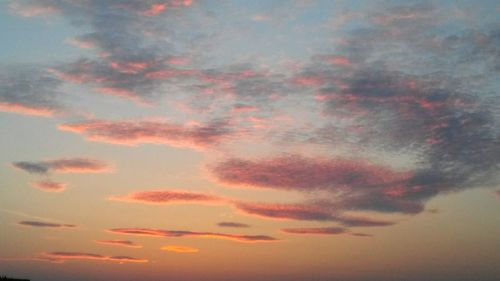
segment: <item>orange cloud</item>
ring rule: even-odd
[[[161,250],[168,251],[170,251],[180,253],[194,253],[199,252],[199,249],[191,247],[186,246],[174,245],[169,245],[161,247]]]

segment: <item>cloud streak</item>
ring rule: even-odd
[[[160,237],[173,237],[177,238],[182,237],[195,237],[206,238],[221,239],[232,240],[238,242],[254,243],[255,242],[274,242],[279,240],[271,236],[263,235],[252,235],[234,234],[230,234],[211,232],[198,232],[194,231],[172,230],[166,230],[147,228],[116,228],[114,229],[110,229],[109,232],[118,234],[133,235],[145,236]]]
[[[99,244],[116,246],[132,248],[142,248],[142,245],[137,244],[132,241],[126,240],[95,240],[94,242]]]
[[[66,188],[66,184],[49,180],[40,180],[42,181],[37,181],[32,183],[33,187],[34,187],[46,192],[63,192]]]
[[[194,253],[199,252],[199,249],[191,247],[186,246],[174,245],[169,245],[161,247],[161,250],[174,252],[179,253]]]
[[[156,121],[123,121],[89,120],[80,122],[63,124],[59,126],[59,129],[85,135],[88,140],[125,145],[135,145],[143,143],[161,144],[178,147],[188,147],[198,149],[215,145],[229,138],[233,133],[226,121],[214,121],[206,124],[198,125],[181,125],[173,123]]]
[[[354,236],[363,237],[370,237],[373,235],[362,233],[353,233],[348,230],[344,228],[338,227],[316,227],[314,228],[287,228],[281,229],[282,232],[290,234],[307,235],[341,235],[346,234]]]
[[[42,161],[30,162],[29,161],[13,162],[12,165],[17,168],[32,174],[46,174],[50,172],[65,173],[103,173],[108,172],[112,169],[108,163],[98,160],[86,158],[61,158],[59,159]],[[49,183],[50,186],[50,182],[45,182]]]
[[[39,228],[76,228],[77,226],[73,224],[63,224],[50,222],[38,221],[21,221],[17,224],[24,226],[34,227]]]
[[[134,192],[129,194],[125,196],[113,196],[108,199],[115,201],[136,202],[150,204],[160,204],[191,203],[208,203],[215,204],[220,203],[226,200],[217,196],[204,193],[196,192],[179,191],[171,190],[154,190],[152,191],[146,191]]]
[[[104,261],[108,261],[122,263],[146,263],[149,261],[146,259],[136,258],[128,256],[106,256],[98,254],[91,253],[77,252],[48,252],[40,254],[39,258],[45,260],[52,262],[61,263],[70,260],[87,260]]]
[[[234,222],[230,222],[226,221],[224,222],[220,222],[217,224],[219,227],[223,227],[240,228],[246,228],[250,227],[250,225],[242,223]]]

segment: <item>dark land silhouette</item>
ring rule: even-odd
[[[28,279],[17,279],[11,278],[4,276],[0,276],[0,281],[31,281]]]

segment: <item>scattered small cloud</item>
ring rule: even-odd
[[[46,192],[63,192],[66,188],[66,184],[49,180],[41,180],[32,183],[32,186]]]
[[[250,225],[242,223],[234,222],[230,222],[227,221],[223,222],[219,222],[217,225],[221,227],[225,227],[242,228],[246,228],[250,227]]]
[[[50,222],[38,221],[21,221],[17,224],[24,226],[34,227],[45,228],[75,228],[78,226],[71,224],[63,224]]]
[[[95,240],[96,243],[101,244],[108,245],[125,247],[132,248],[142,248],[142,245],[137,244],[132,241],[126,240]]]
[[[12,165],[17,168],[25,171],[29,173],[38,174],[46,174],[50,172],[65,173],[103,173],[111,171],[111,167],[108,163],[98,160],[86,158],[60,158],[60,159],[41,161],[31,162],[27,161],[13,162]]]
[[[174,252],[181,253],[194,253],[199,252],[199,249],[191,247],[186,246],[174,245],[167,245],[162,247],[161,246],[161,250]]]

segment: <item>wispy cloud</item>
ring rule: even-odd
[[[137,244],[132,241],[126,240],[95,240],[96,243],[101,244],[108,245],[125,247],[132,248],[142,248],[142,245]]]
[[[198,232],[194,231],[174,230],[167,230],[147,228],[117,228],[108,230],[112,233],[131,235],[147,236],[160,237],[199,237],[203,238],[224,239],[231,240],[239,242],[272,242],[279,240],[271,236],[263,235],[254,235],[234,234],[230,234],[211,232]]]
[[[66,188],[66,184],[49,180],[41,180],[32,183],[33,187],[34,187],[46,192],[63,192]]]
[[[63,124],[58,127],[62,130],[69,131],[82,134],[86,136],[88,140],[105,142],[109,143],[127,145],[134,145],[144,143],[162,144],[179,147],[203,148],[208,146],[215,145],[230,137],[233,132],[225,121],[215,121],[201,125],[182,125],[173,123],[156,121],[115,121],[93,120]]]
[[[217,225],[221,227],[225,227],[242,228],[246,228],[250,227],[250,225],[242,223],[236,222],[231,222],[226,221],[222,222],[219,222]]]
[[[73,224],[63,224],[50,222],[38,221],[21,221],[17,224],[24,226],[34,227],[45,228],[76,228],[77,226]]]
[[[12,165],[17,168],[25,171],[29,173],[40,174],[46,174],[50,172],[65,173],[102,173],[111,171],[111,167],[108,163],[98,160],[86,158],[62,158],[58,159],[42,161],[28,162],[30,161],[13,162]]]
[[[284,219],[305,220],[327,221],[335,219],[331,211],[325,209],[311,204],[283,204],[261,203],[249,203],[239,202],[234,205],[237,209],[247,214],[253,215],[266,218]]]
[[[135,202],[151,204],[164,204],[187,203],[219,203],[224,202],[223,198],[217,196],[204,193],[173,190],[154,190],[152,191],[145,191],[133,192],[125,196],[112,196],[108,198],[111,200],[118,201],[131,202]]]
[[[354,236],[363,237],[369,237],[373,236],[371,234],[359,233],[353,233],[348,230],[344,228],[338,227],[316,227],[312,228],[287,228],[281,229],[282,232],[290,234],[309,235],[341,235],[345,234]]]
[[[286,228],[281,230],[286,233],[297,234],[313,234],[330,235],[334,235],[343,234],[347,233],[346,229],[338,227],[323,227],[319,228]]]
[[[169,245],[161,247],[161,250],[174,252],[179,253],[194,253],[199,252],[199,249],[191,247],[186,246],[174,245]]]

